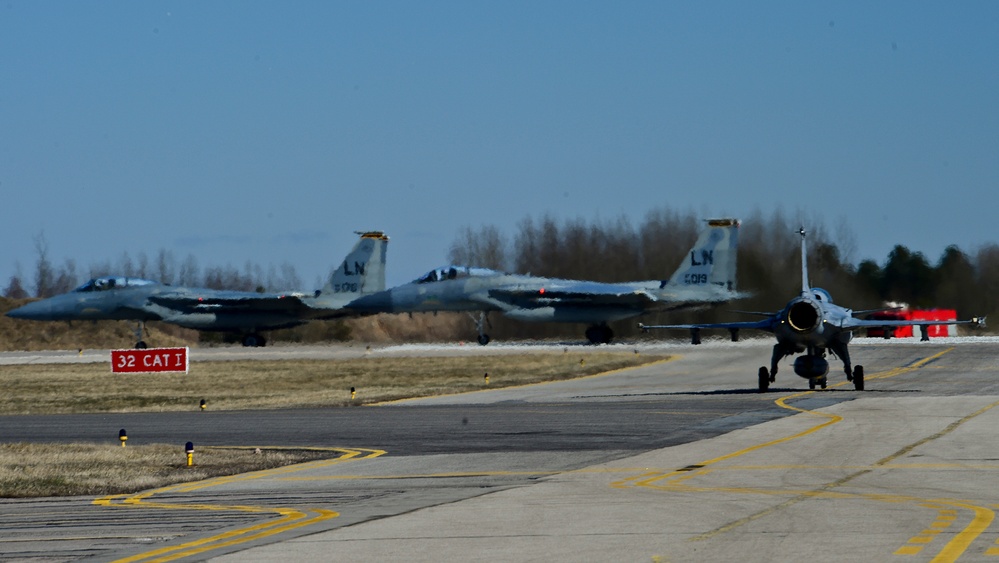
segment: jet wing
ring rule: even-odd
[[[545,307],[572,306],[576,305],[594,307],[604,306],[625,307],[637,309],[645,309],[653,307],[657,301],[648,291],[596,286],[589,288],[576,290],[526,289],[522,290],[508,289],[493,289],[488,291],[488,296],[494,300],[522,307]]]
[[[308,312],[310,308],[296,295],[257,294],[233,292],[229,295],[201,296],[193,295],[152,295],[147,300],[158,305],[172,309],[193,312],[227,312],[232,313],[255,312],[265,313],[282,312],[291,314]]]
[[[969,320],[955,320],[951,321],[931,320],[879,320],[873,319],[867,320],[854,317],[849,317],[842,322],[841,328],[886,327],[909,326],[924,326],[945,325],[968,324],[974,324],[981,328],[985,327],[985,317],[975,317]]]
[[[724,329],[735,330],[746,329],[756,329],[769,331],[773,331],[773,327],[777,320],[776,315],[769,318],[758,321],[753,321],[721,323],[688,324],[666,325],[646,325],[640,322],[638,326],[641,330],[646,331],[652,329]]]

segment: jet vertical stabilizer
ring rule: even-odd
[[[386,253],[389,238],[382,232],[377,231],[359,232],[360,238],[351,251],[340,265],[332,274],[329,281],[316,296],[327,305],[341,306],[363,295],[382,291],[386,288],[385,275]]]
[[[686,286],[711,285],[719,286],[731,291],[736,290],[736,263],[739,221],[735,219],[714,219],[707,221],[709,228],[703,231],[694,246],[685,257],[680,267],[664,285]]]
[[[802,274],[802,295],[809,296],[811,292],[808,276],[807,262],[806,243],[806,232],[803,226],[801,227],[798,232],[801,238],[801,252]]]

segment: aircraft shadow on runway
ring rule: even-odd
[[[872,393],[921,393],[923,390],[870,389],[860,392],[850,389],[833,389],[815,390],[804,388],[778,388],[772,387],[766,392],[761,393],[757,388],[731,389],[725,389],[698,391],[674,392],[648,393],[619,395],[623,397],[676,396],[703,396],[726,395],[761,395],[766,396],[799,393],[809,391],[813,391],[817,394],[835,393],[840,394],[849,394],[859,396]]]

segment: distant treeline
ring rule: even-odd
[[[116,262],[106,261],[91,264],[83,270],[79,268],[74,260],[68,258],[60,265],[54,264],[49,255],[48,245],[43,233],[34,238],[36,260],[30,280],[25,280],[23,274],[18,273],[11,277],[7,286],[3,291],[3,296],[18,299],[28,297],[48,297],[70,291],[89,279],[112,275],[149,279],[172,285],[248,291],[262,291],[303,290],[302,283],[293,266],[286,262],[276,269],[273,265],[266,269],[249,261],[240,269],[229,265],[200,267],[196,258],[190,253],[180,262],[172,251],[160,249],[153,258],[141,252],[133,258],[125,251]]]
[[[881,264],[869,259],[854,265],[855,237],[843,220],[830,228],[819,215],[790,217],[780,209],[766,214],[759,211],[743,219],[739,238],[738,287],[755,295],[735,304],[706,311],[672,313],[644,318],[644,322],[674,322],[743,320],[730,310],[775,311],[800,290],[800,255],[796,231],[802,223],[808,231],[809,267],[811,285],[829,290],[836,302],[857,309],[877,308],[887,302],[905,303],[918,308],[955,308],[961,318],[992,313],[999,298],[999,244],[986,244],[971,255],[952,245],[935,262],[899,243]],[[666,279],[672,274],[696,239],[707,217],[665,208],[652,209],[637,226],[625,216],[610,220],[558,220],[550,215],[523,218],[512,236],[491,225],[460,228],[449,250],[450,262],[534,275],[610,282]],[[248,262],[242,269],[226,266],[200,267],[192,254],[179,261],[171,251],[161,250],[153,256],[122,254],[118,261],[92,264],[82,271],[73,260],[65,260],[61,265],[52,263],[43,234],[35,237],[37,261],[27,281],[20,273],[12,277],[2,294],[8,298],[45,297],[72,290],[87,279],[112,274],[152,279],[176,285],[255,291],[306,290],[291,264],[265,268]],[[489,333],[497,338],[579,337],[580,326],[512,322],[491,314]],[[636,333],[635,321],[624,321],[613,326],[618,337]]]

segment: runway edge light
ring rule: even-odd
[[[185,445],[185,450],[187,461],[187,466],[189,467],[193,466],[193,461],[194,447],[193,442],[188,441]]]
[[[119,432],[119,438],[122,447],[126,447],[127,435],[126,431],[123,427]]]

